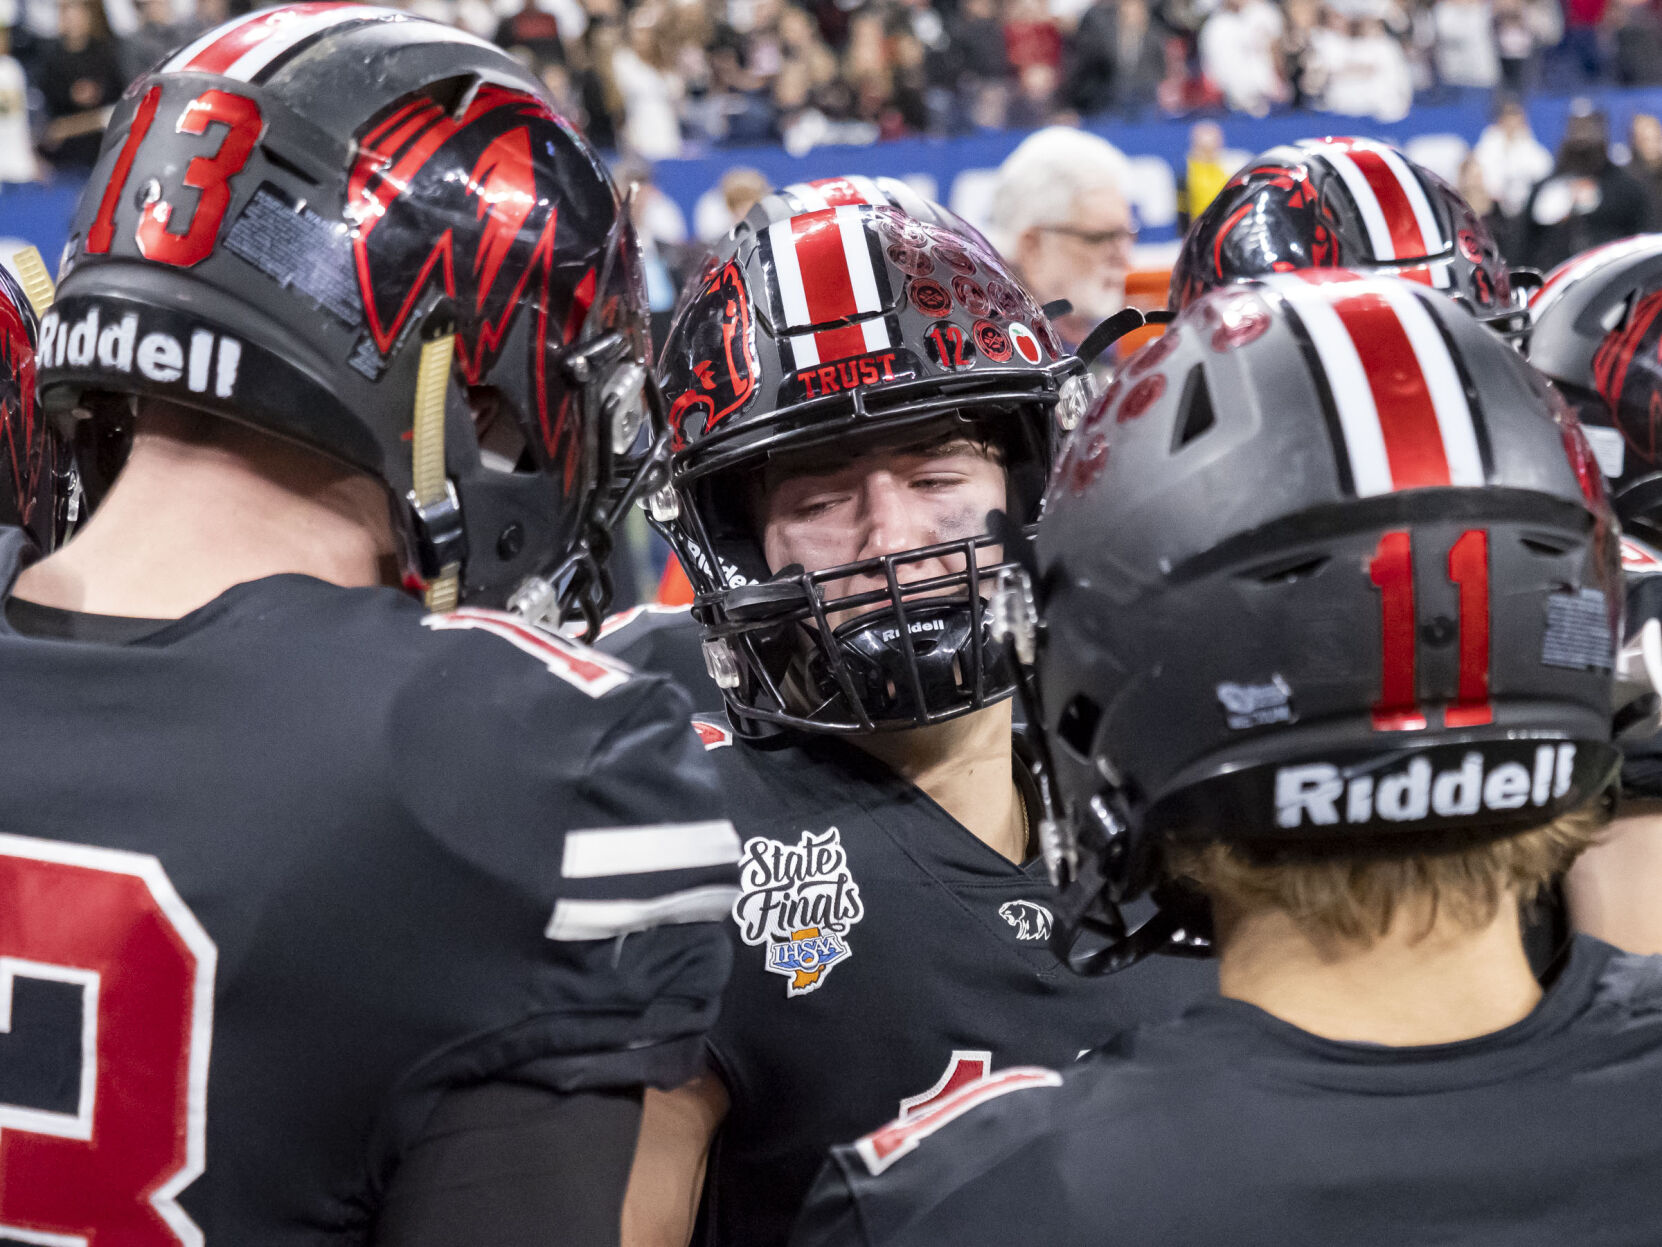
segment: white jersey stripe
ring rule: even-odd
[[[695,922],[719,922],[726,919],[738,894],[737,886],[711,885],[642,900],[583,900],[564,898],[558,900],[545,931],[545,938],[558,941],[577,941],[606,939],[662,925]]]
[[[811,323],[806,293],[795,246],[792,218],[786,218],[768,226],[768,236],[787,324],[802,325]],[[789,336],[797,370],[818,365],[820,361],[813,333]]]
[[[589,878],[731,865],[739,859],[740,845],[733,825],[725,819],[712,821],[576,830],[566,835],[561,874],[566,878]]]
[[[1381,292],[1394,310],[1415,353],[1436,414],[1451,486],[1482,486],[1486,480],[1474,420],[1466,395],[1448,349],[1432,318],[1420,300],[1410,289],[1393,282],[1380,283]]]
[[[1297,312],[1313,342],[1327,378],[1345,441],[1345,448],[1357,494],[1364,497],[1393,492],[1394,484],[1378,413],[1374,403],[1371,388],[1354,345],[1340,318],[1318,290],[1297,277],[1278,277],[1270,280]]]
[[[1385,218],[1377,197],[1361,169],[1338,147],[1324,145],[1320,150],[1320,154],[1340,176],[1355,201],[1379,261],[1397,258],[1389,224]]]

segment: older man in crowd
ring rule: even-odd
[[[990,234],[1039,301],[1068,300],[1072,312],[1054,319],[1055,328],[1070,345],[1077,345],[1097,323],[1125,306],[1125,285],[1137,229],[1124,191],[1129,166],[1123,154],[1105,139],[1076,129],[1058,126],[1042,129],[1025,140],[1001,165],[991,204]]]

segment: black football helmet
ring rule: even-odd
[[[1305,268],[1338,268],[1406,278],[1440,290],[1465,304],[1480,319],[1506,334],[1519,332],[1525,320],[1521,287],[1539,282],[1533,272],[1510,271],[1487,227],[1459,194],[1440,178],[1387,144],[1363,138],[1323,138],[1270,148],[1241,169],[1190,227],[1173,268],[1169,301],[1178,310],[1210,290],[1237,281]]]
[[[1577,256],[1553,271],[1531,303],[1531,325],[1526,351],[1531,363],[1551,380],[1583,422],[1610,485],[1614,506],[1625,527],[1643,535],[1652,545],[1662,544],[1662,233],[1619,240]]]
[[[1037,612],[1036,702],[1066,820],[1046,828],[1047,857],[1063,883],[1069,960],[1088,972],[1119,968],[1175,939],[1194,945],[1206,911],[1161,873],[1166,839],[1231,841],[1276,851],[1334,845],[1423,847],[1528,829],[1582,804],[1611,784],[1619,757],[1612,743],[1612,672],[1624,604],[1617,525],[1577,420],[1508,344],[1423,285],[1306,273],[1218,290],[1192,303],[1158,340],[1135,355],[1069,439],[1039,525],[1031,584]],[[1153,887],[1158,916],[1128,933],[1118,905]]]
[[[256,11],[210,31],[131,84],[117,109],[73,224],[56,306],[43,322],[40,364],[44,403],[119,420],[139,394],[232,418],[319,450],[386,483],[408,550],[408,582],[427,588],[430,605],[517,603],[539,619],[575,609],[596,622],[608,589],[601,569],[619,500],[610,492],[613,447],[630,445],[649,416],[661,446],[668,434],[649,378],[650,348],[636,245],[627,211],[593,148],[549,108],[537,79],[501,50],[453,28],[393,10],[343,3],[306,3]],[[641,472],[662,467],[647,454]]]
[[[695,588],[694,614],[705,627],[705,657],[739,731],[757,736],[783,725],[823,732],[865,732],[939,722],[1009,696],[1012,686],[1003,647],[991,638],[984,601],[1002,564],[988,535],[816,571],[769,567],[748,506],[755,473],[774,455],[903,431],[954,425],[996,444],[1004,454],[1011,516],[1019,525],[1034,521],[1061,426],[1081,415],[1089,395],[1081,364],[1066,354],[1039,308],[998,257],[970,235],[908,216],[893,207],[849,204],[796,213],[745,231],[690,290],[668,334],[658,369],[672,435],[671,485],[652,499],[653,515],[675,549]],[[886,576],[888,589],[830,600],[825,586],[863,572]],[[961,557],[965,571],[908,584],[908,564]],[[827,618],[851,610],[863,612],[833,628]]]
[[[33,303],[20,282],[0,265],[0,524],[24,529],[37,551],[48,554],[63,539],[70,524],[75,484],[72,453],[66,438],[40,411],[36,396],[39,323]]]

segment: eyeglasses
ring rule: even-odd
[[[1047,226],[1041,228],[1043,232],[1060,234],[1074,239],[1089,249],[1112,247],[1116,248],[1134,244],[1138,237],[1138,230],[1134,227],[1125,227],[1096,231],[1085,230],[1070,226]]]

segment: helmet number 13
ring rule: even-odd
[[[1412,730],[1427,727],[1419,704],[1416,683],[1416,656],[1420,633],[1415,607],[1412,538],[1408,530],[1395,530],[1385,533],[1368,565],[1370,580],[1381,593],[1382,676],[1381,695],[1374,707],[1373,724],[1377,730]],[[1493,717],[1489,691],[1490,653],[1489,536],[1485,530],[1473,529],[1464,531],[1449,548],[1447,576],[1458,592],[1458,674],[1455,700],[1446,706],[1443,719],[1447,728],[1489,724]]]
[[[181,134],[204,135],[215,122],[225,127],[215,150],[189,160],[182,178],[184,189],[197,191],[195,203],[185,216],[154,182],[147,190],[136,232],[137,246],[146,259],[181,267],[193,266],[213,252],[230,200],[229,180],[242,170],[260,136],[263,122],[257,103],[246,97],[215,89],[196,96],[181,111],[174,129]],[[163,88],[151,86],[135,113],[87,235],[85,250],[91,254],[107,253],[114,236],[115,215],[140,150],[152,128]]]

